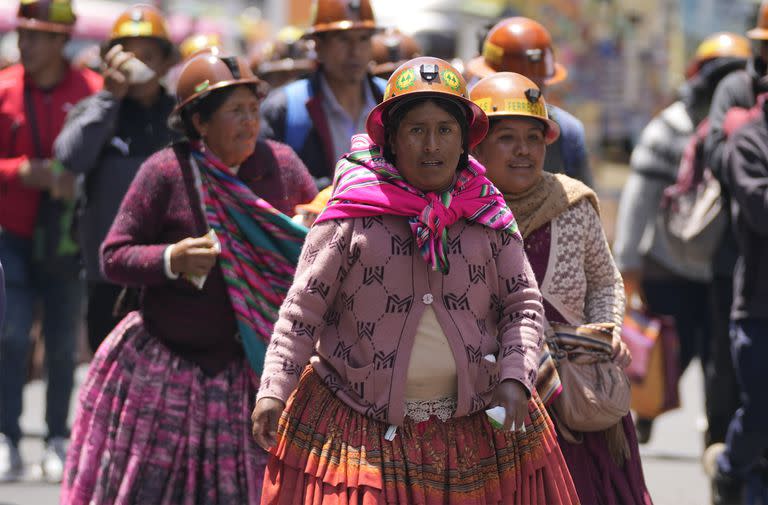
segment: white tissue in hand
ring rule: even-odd
[[[199,290],[203,289],[205,282],[207,278],[207,274],[198,276],[194,275],[186,275],[185,278],[191,283]],[[214,230],[210,229],[208,233],[204,237],[210,239],[214,244],[214,248],[217,253],[221,253],[221,244]]]
[[[121,69],[127,76],[129,83],[134,84],[140,84],[148,82],[156,75],[154,71],[143,62],[136,57],[132,57],[121,66]]]

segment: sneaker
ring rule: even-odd
[[[724,452],[726,447],[724,443],[714,443],[706,448],[702,457],[702,465],[705,473],[710,480],[714,478],[717,468],[717,457]]]
[[[702,460],[703,467],[706,474],[710,479],[711,483],[711,489],[712,505],[742,505],[744,502],[744,483],[742,479],[722,473],[719,468],[717,462],[718,456],[725,451],[726,447],[724,443],[716,443],[708,447],[705,451]]]
[[[0,482],[12,482],[18,480],[21,476],[23,471],[23,467],[18,447],[14,444],[4,435],[0,433]]]
[[[723,474],[717,470],[711,484],[712,494],[712,505],[742,505],[744,502],[744,484],[741,479]]]
[[[45,453],[41,465],[42,472],[45,480],[51,483],[60,483],[62,480],[66,458],[66,453],[68,440],[62,437],[53,437],[47,443]]]

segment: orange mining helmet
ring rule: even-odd
[[[384,31],[376,34],[372,37],[372,57],[373,59],[371,69],[372,74],[387,79],[394,70],[407,60],[420,56],[422,51],[418,42],[412,37],[403,33],[396,28],[388,28]]]
[[[486,114],[489,118],[500,117],[525,117],[540,120],[545,126],[545,142],[550,144],[557,140],[560,134],[560,129],[557,123],[549,118],[546,103],[538,86],[530,79],[520,74],[509,72],[500,72],[480,80],[471,90],[470,97]]]
[[[251,60],[251,67],[260,77],[273,76],[298,76],[315,70],[316,66],[314,47],[315,42],[302,37],[304,31],[294,26],[287,26],[279,31],[274,41],[270,42],[258,56],[258,60]]]
[[[182,61],[184,61],[202,52],[210,52],[219,53],[222,43],[219,35],[215,33],[201,33],[192,35],[184,39],[179,46],[179,50]]]
[[[76,19],[70,0],[21,0],[18,8],[16,24],[18,28],[30,30],[42,31],[68,34],[72,32]]]
[[[383,101],[372,110],[367,119],[366,129],[373,142],[384,147],[386,140],[386,116],[391,107],[406,97],[422,96],[426,98],[435,96],[452,100],[464,106],[468,123],[468,145],[473,148],[485,137],[488,127],[488,120],[483,110],[468,98],[466,83],[460,72],[444,60],[433,57],[419,57],[406,62],[393,72],[386,85]]]
[[[567,70],[562,65],[556,62],[550,34],[544,26],[534,20],[523,17],[513,17],[502,20],[491,29],[485,39],[482,55],[471,60],[467,66],[470,73],[478,77],[485,77],[497,72],[515,72],[547,85],[552,85],[567,79]]]
[[[173,112],[174,115],[193,102],[203,98],[210,93],[227,87],[248,84],[256,86],[259,97],[263,97],[265,93],[263,82],[255,76],[244,59],[239,57],[226,57],[209,53],[200,53],[187,61],[180,73],[176,89],[177,104]]]
[[[716,58],[736,58],[745,60],[751,57],[751,48],[749,40],[743,36],[728,32],[722,32],[711,35],[703,40],[698,47],[692,60],[688,66],[685,73],[686,77],[690,78],[696,74],[706,62]]]
[[[132,38],[152,38],[157,39],[167,44],[172,44],[170,38],[169,31],[163,14],[154,6],[143,4],[137,4],[131,6],[119,16],[113,25],[109,39],[106,46],[110,47],[118,43],[122,40]]]
[[[324,32],[360,29],[377,30],[376,22],[370,0],[314,0],[312,7],[312,25],[307,31],[305,35],[312,35]]]

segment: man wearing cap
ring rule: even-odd
[[[87,318],[89,343],[93,352],[119,321],[119,311],[113,310],[123,288],[107,281],[99,269],[99,248],[109,229],[125,194],[139,167],[147,157],[168,144],[174,138],[166,121],[176,102],[159,82],[176,60],[176,55],[164,17],[156,8],[148,5],[134,5],[121,14],[114,23],[110,37],[102,49],[104,64],[104,89],[78,104],[70,114],[54,146],[56,156],[71,172],[85,175],[84,189],[79,208],[79,235],[86,272],[88,296]]]
[[[268,43],[252,49],[250,55],[250,64],[253,71],[263,80],[273,87],[279,87],[309,76],[315,71],[317,66],[314,41],[303,36],[305,31],[294,26],[287,26],[280,30],[274,40]]]
[[[63,50],[76,21],[69,0],[23,0],[18,8],[17,23],[20,63],[0,72],[0,253],[5,267],[8,302],[5,324],[0,329],[0,482],[19,478],[22,468],[18,445],[22,434],[19,424],[31,340],[30,334],[36,303],[42,303],[48,384],[46,400],[47,446],[42,467],[47,478],[53,481],[60,480],[68,433],[66,425],[73,382],[75,337],[81,312],[82,294],[77,247],[69,237],[75,177],[64,170],[52,155],[53,142],[72,106],[101,87],[102,78],[93,71],[73,68],[63,56]]]
[[[371,70],[372,74],[383,79],[388,79],[393,72],[406,61],[421,55],[422,49],[418,41],[413,37],[402,32],[396,28],[390,27],[384,31],[373,36],[372,41],[372,53]]]
[[[368,75],[371,57],[371,37],[377,29],[370,0],[315,0],[313,6],[314,18],[312,26],[305,35],[315,40],[319,69],[311,76],[276,90],[263,102],[262,109],[265,136],[288,143],[299,155],[321,188],[330,184],[336,162],[350,148],[350,136],[365,131],[365,123],[368,113],[382,98],[385,81]]]
[[[542,93],[546,94],[546,87],[562,82],[567,78],[567,69],[556,61],[550,33],[543,25],[531,19],[523,17],[511,17],[500,21],[490,29],[483,42],[482,55],[470,60],[467,66],[468,72],[474,80],[492,75],[498,72],[512,72],[524,75],[536,83]],[[559,139],[547,149],[544,168],[548,172],[560,172],[577,179],[592,187],[594,183],[587,153],[584,126],[581,121],[566,111],[548,103],[549,116],[559,125],[561,132]]]

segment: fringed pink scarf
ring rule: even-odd
[[[381,148],[373,143],[366,134],[352,136],[352,149],[336,166],[333,194],[326,208],[316,221],[374,216],[383,214],[407,216],[420,252],[433,270],[449,273],[449,264],[447,254],[447,227],[462,218],[511,234],[518,234],[517,225],[501,194],[485,176],[486,169],[470,156],[468,166],[461,170],[454,186],[441,194],[431,192],[425,193],[411,185],[401,176],[397,169],[383,157]]]

